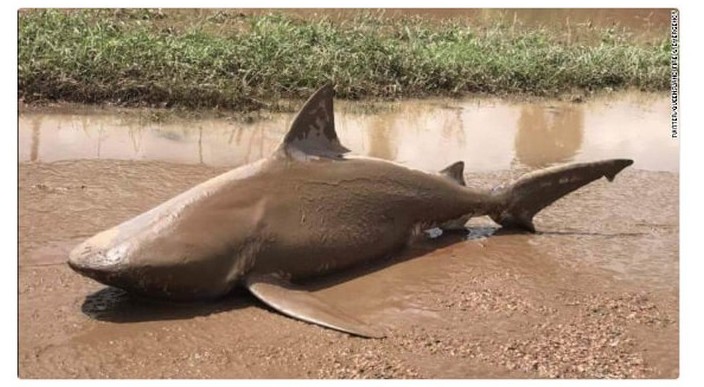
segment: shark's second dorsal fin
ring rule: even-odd
[[[439,174],[448,178],[454,181],[463,186],[467,186],[464,177],[464,161],[459,161],[452,164],[440,171],[439,170]]]
[[[329,158],[341,158],[343,154],[349,152],[347,148],[341,145],[336,133],[335,128],[333,105],[334,90],[332,84],[328,83],[319,89],[308,99],[295,118],[279,149],[288,156],[297,159],[306,159],[310,156]]]
[[[464,176],[464,169],[465,165],[463,161],[457,161],[438,172],[438,174],[462,186],[466,186],[466,182]],[[466,232],[465,225],[471,217],[471,213],[445,222],[438,227],[444,231],[459,231]]]

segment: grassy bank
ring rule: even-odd
[[[157,11],[129,11],[95,10],[75,11],[32,10],[20,12],[19,51],[19,97],[29,103],[45,100],[155,106],[216,107],[239,110],[256,109],[280,98],[301,98],[327,80],[334,81],[340,98],[386,98],[473,93],[551,95],[574,90],[634,87],[646,90],[662,90],[668,88],[669,66],[669,45],[664,36],[662,41],[632,43],[627,32],[616,29],[590,29],[591,39],[575,43],[556,32],[541,28],[522,29],[510,24],[496,23],[477,25],[455,22],[431,22],[416,18],[391,19],[372,15],[363,15],[343,22],[296,18],[278,14],[246,16],[232,12],[215,12],[199,18],[177,18]]]

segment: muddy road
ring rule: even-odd
[[[235,293],[215,302],[164,303],[136,298],[77,275],[65,264],[69,250],[83,239],[134,216],[211,177],[266,154],[282,134],[290,117],[283,114],[252,123],[214,119],[156,122],[103,111],[21,112],[20,120],[19,213],[19,373],[22,378],[590,378],[602,377],[669,378],[678,377],[679,269],[678,144],[667,137],[667,99],[631,95],[579,104],[544,101],[526,103],[439,101],[389,107],[369,113],[344,105],[337,121],[341,140],[356,152],[391,159],[427,169],[437,169],[460,158],[468,162],[467,183],[484,188],[531,170],[556,163],[610,157],[633,157],[637,162],[611,182],[598,181],[554,204],[536,217],[537,234],[502,233],[487,219],[472,220],[468,234],[453,234],[417,241],[405,251],[385,261],[309,284],[320,296],[385,329],[388,337],[380,340],[361,339],[287,318],[270,310],[246,293]]]

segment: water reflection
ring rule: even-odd
[[[40,120],[38,117],[31,120],[32,140],[31,144],[30,159],[32,161],[38,161],[38,153],[41,136],[40,135]]]
[[[391,108],[366,115],[349,102],[338,102],[336,108],[337,129],[342,142],[356,153],[397,161],[416,168],[438,170],[457,160],[464,160],[469,171],[483,171],[509,169],[516,166],[534,169],[565,162],[617,157],[635,158],[637,168],[652,170],[678,171],[679,142],[669,137],[669,110],[666,96],[635,94],[597,99],[581,104],[547,101],[520,103],[494,99],[405,101],[393,103]],[[269,155],[278,145],[292,119],[292,114],[275,114],[269,119],[246,123],[217,118],[184,120],[170,119],[165,122],[151,122],[133,114],[110,114],[101,111],[90,113],[21,113],[19,123],[20,161],[45,162],[74,159],[112,159],[157,160],[179,163],[236,166],[252,162]]]
[[[341,111],[342,115],[339,126],[342,139],[354,149],[368,156],[381,158],[419,166],[423,165],[429,169],[440,169],[446,166],[446,157],[436,158],[438,144],[448,143],[447,148],[460,150],[466,146],[466,138],[461,115],[463,108],[436,103],[437,101],[413,101],[396,104],[395,108],[376,114],[347,114],[348,109],[343,105]],[[362,133],[361,141],[357,139],[356,133]],[[455,161],[464,158],[458,154]],[[360,141],[359,146],[355,146],[354,141]]]
[[[570,104],[559,107],[546,107],[538,105],[525,105],[520,108],[520,117],[517,124],[517,133],[515,137],[515,156],[520,163],[533,168],[539,168],[572,160],[581,148],[583,135],[584,115],[581,105]]]
[[[365,148],[369,156],[385,159],[394,160],[397,158],[397,150],[393,145],[392,140],[394,132],[395,126],[388,124],[389,119],[385,115],[381,117],[373,118],[367,132],[367,143],[365,144]]]

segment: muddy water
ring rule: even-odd
[[[342,142],[357,153],[399,161],[413,167],[435,170],[459,159],[467,161],[469,184],[487,187],[533,169],[559,163],[611,157],[631,157],[637,161],[611,184],[601,180],[554,204],[535,219],[541,234],[504,234],[486,219],[473,220],[471,232],[418,240],[405,251],[383,262],[308,284],[321,297],[386,330],[387,340],[362,340],[288,319],[268,310],[244,293],[213,302],[189,304],[162,304],[135,298],[75,275],[64,264],[68,250],[84,238],[145,211],[193,185],[236,166],[259,159],[273,150],[292,118],[289,113],[250,123],[221,119],[148,121],[137,115],[95,111],[24,112],[20,117],[20,376],[25,377],[646,377],[675,377],[678,372],[678,143],[669,139],[666,96],[623,94],[578,104],[549,101],[522,103],[493,100],[429,100],[378,106],[366,113],[355,104],[337,103],[337,125]]]
[[[589,36],[591,27],[608,28],[624,28],[634,33],[634,39],[661,39],[667,36],[670,26],[670,9],[499,9],[474,9],[470,8],[422,9],[405,8],[401,9],[321,9],[311,8],[309,9],[248,9],[228,10],[242,15],[263,14],[272,12],[283,13],[296,17],[307,18],[325,17],[333,21],[349,21],[361,14],[379,14],[389,18],[418,17],[433,21],[444,22],[449,19],[475,26],[490,25],[499,21],[511,25],[525,26],[531,28],[541,27],[550,29],[559,36],[564,34],[567,39],[578,39],[583,35],[594,39],[593,35]],[[175,20],[194,18],[194,13],[197,18],[204,18],[220,10],[199,9],[197,10],[169,10],[164,13]]]
[[[337,130],[342,142],[356,153],[397,161],[420,169],[437,170],[457,160],[465,160],[469,171],[496,171],[512,169],[516,165],[534,169],[572,161],[584,161],[615,157],[634,158],[638,169],[675,172],[679,168],[679,141],[664,141],[668,135],[668,98],[661,95],[621,94],[617,96],[598,98],[583,104],[556,101],[514,102],[486,99],[458,100],[423,100],[376,106],[374,114],[362,113],[353,104],[337,103]],[[276,114],[265,120],[247,124],[225,119],[171,120],[167,123],[149,122],[148,118],[85,110],[80,112],[30,113],[21,114],[19,123],[20,161],[48,162],[81,159],[155,160],[176,163],[234,167],[255,161],[271,153],[277,146],[292,118],[292,114]]]

